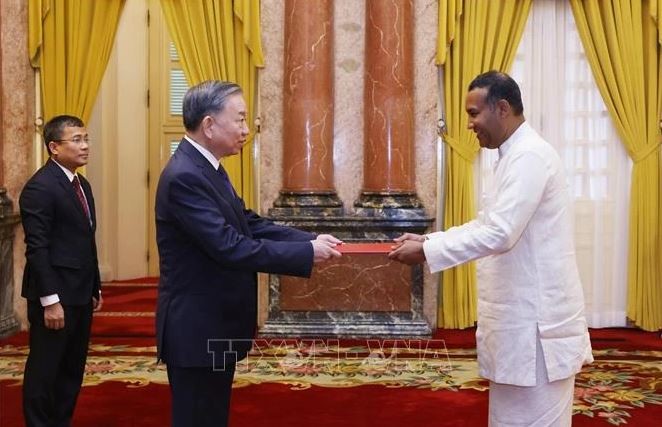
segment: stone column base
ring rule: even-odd
[[[322,217],[343,216],[343,206],[342,202],[334,191],[324,192],[298,192],[280,191],[280,195],[274,203],[274,207],[269,210],[269,216],[282,218],[285,217]]]
[[[420,265],[412,267],[389,261],[385,253],[366,253],[362,254],[346,254],[338,260],[334,260],[315,270],[311,279],[306,279],[275,275],[269,275],[268,317],[258,332],[260,336],[329,337],[357,338],[362,337],[429,337],[432,331],[423,314],[423,271]],[[387,242],[406,232],[424,234],[434,221],[430,218],[397,219],[391,218],[345,217],[312,218],[308,217],[271,218],[280,224],[291,226],[315,233],[330,233],[348,243]]]
[[[13,313],[5,317],[0,317],[0,338],[10,336],[19,331],[20,325]]]
[[[354,203],[356,216],[365,217],[406,219],[425,218],[426,213],[422,203],[415,192],[404,192],[400,193],[386,192],[362,192],[358,199]]]
[[[0,187],[0,337],[11,335],[19,329],[19,324],[15,316],[13,305],[14,286],[13,275],[13,248],[14,230],[19,221],[19,216],[12,213],[12,202],[6,195],[6,190]]]

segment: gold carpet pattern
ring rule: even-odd
[[[329,345],[319,346],[269,342],[258,345],[248,358],[238,364],[234,387],[245,387],[266,383],[286,384],[293,390],[304,390],[313,386],[338,388],[375,385],[393,388],[406,387],[456,391],[470,389],[485,392],[489,383],[478,376],[478,368],[474,350],[435,348],[411,348],[401,349],[363,346],[347,347]],[[583,369],[576,379],[574,412],[591,417],[600,417],[612,425],[626,424],[631,412],[649,405],[662,405],[662,351],[648,351],[594,350],[596,361]],[[151,383],[167,385],[165,365],[156,363],[154,347],[92,344],[83,386],[94,386],[107,381],[123,382],[128,387],[140,387]],[[20,386],[28,347],[0,346],[0,381],[6,381],[12,386]]]

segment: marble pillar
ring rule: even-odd
[[[414,97],[414,25],[412,0],[392,0],[386,8],[381,0],[367,0],[365,22],[366,33],[364,99],[364,174],[363,189],[355,205],[357,216],[406,217],[425,217],[425,212],[415,190]]]
[[[0,125],[0,338],[11,334],[18,330],[20,326],[14,314],[13,299],[13,246],[14,228],[18,221],[17,215],[13,211],[12,201],[7,195],[6,187],[4,189],[4,132]],[[2,55],[0,55],[0,82],[2,79]],[[2,97],[0,97],[0,118],[2,117],[3,105]],[[3,24],[0,18],[0,32],[3,28]]]
[[[0,276],[0,335],[12,333],[16,328],[17,320],[23,328],[27,328],[26,302],[20,295],[23,267],[25,263],[25,250],[22,228],[18,225],[19,221],[16,206],[21,189],[34,170],[33,142],[35,134],[35,74],[29,63],[27,46],[28,32],[28,2],[21,0],[1,0],[0,6],[0,118],[2,175],[0,179],[0,187],[6,188],[6,193],[2,193],[0,205],[0,249],[1,253]]]
[[[282,162],[284,169],[280,194],[268,215],[278,223],[320,234],[330,232],[346,242],[370,245],[388,242],[406,232],[421,234],[429,231],[432,221],[425,213],[416,195],[414,133],[415,120],[413,49],[413,11],[411,2],[377,3],[335,0],[334,15],[339,17],[335,25],[335,72],[320,70],[308,80],[318,82],[309,92],[324,102],[307,102],[311,97],[298,79],[307,64],[301,61],[290,65],[292,12],[287,3],[282,10],[273,2],[264,2],[272,16],[281,16],[286,34],[282,51],[284,75],[280,78],[276,73],[263,79],[264,91],[273,91],[267,86],[282,84],[282,109],[283,140],[282,159],[267,155],[263,166],[269,167]],[[261,336],[418,337],[430,336],[431,326],[424,313],[424,273],[421,266],[410,267],[390,262],[384,253],[346,253],[342,258],[317,266],[309,280],[270,274],[265,282],[269,292],[261,301],[267,311],[259,329]],[[311,176],[318,188],[335,188],[326,168],[339,173],[336,183],[344,188],[345,200],[351,207],[342,214],[318,215],[302,209],[288,211],[282,208],[285,191],[302,194],[310,190]],[[320,155],[312,155],[311,144],[293,145],[293,141],[304,141],[313,128],[307,125],[306,114],[317,114],[326,103],[326,98],[320,98],[327,78],[336,82],[336,93],[328,91],[328,100],[335,109],[334,132],[330,126],[328,139],[335,138],[334,166],[330,159],[327,167],[319,162]],[[375,21],[391,27],[385,28],[384,46],[379,46],[379,28],[375,29],[369,13],[383,14]],[[268,38],[266,56],[279,52],[278,38]],[[276,107],[263,109],[273,114],[277,107],[274,94],[264,95],[264,104]],[[434,14],[434,2],[428,7],[419,2],[420,15]],[[382,85],[371,92],[362,89],[371,80]],[[381,60],[378,56],[386,53],[400,57]],[[308,2],[307,7],[318,6],[327,2]],[[311,161],[318,161],[317,169],[310,172]],[[405,20],[396,15],[407,7]],[[264,188],[270,188],[274,180],[266,179]],[[383,87],[397,84],[403,79],[402,88]],[[311,34],[323,34],[321,25]],[[306,13],[313,16],[322,12],[312,10]],[[373,149],[361,149],[372,141]],[[369,116],[366,109],[378,106]],[[350,202],[360,198],[353,210]],[[315,38],[320,47],[324,41],[320,37]],[[264,25],[265,31],[278,26]],[[386,121],[377,122],[386,113]],[[300,46],[311,46],[306,40]],[[364,177],[362,188],[361,163]],[[292,105],[305,110],[293,110]]]
[[[333,149],[334,108],[333,61],[333,0],[285,0],[285,30],[283,96],[283,142],[285,155],[283,161],[283,187],[269,214],[276,217],[297,216],[312,216],[321,217],[342,215],[342,203],[336,193],[334,186]]]

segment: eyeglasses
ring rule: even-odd
[[[75,137],[71,139],[67,139],[55,140],[57,142],[71,142],[75,144],[75,145],[79,145],[83,143],[90,145],[91,142],[89,138]]]

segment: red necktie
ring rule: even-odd
[[[85,198],[77,175],[75,175],[73,179],[72,184],[77,195],[79,201],[88,219],[91,221],[91,218],[88,205]]]

